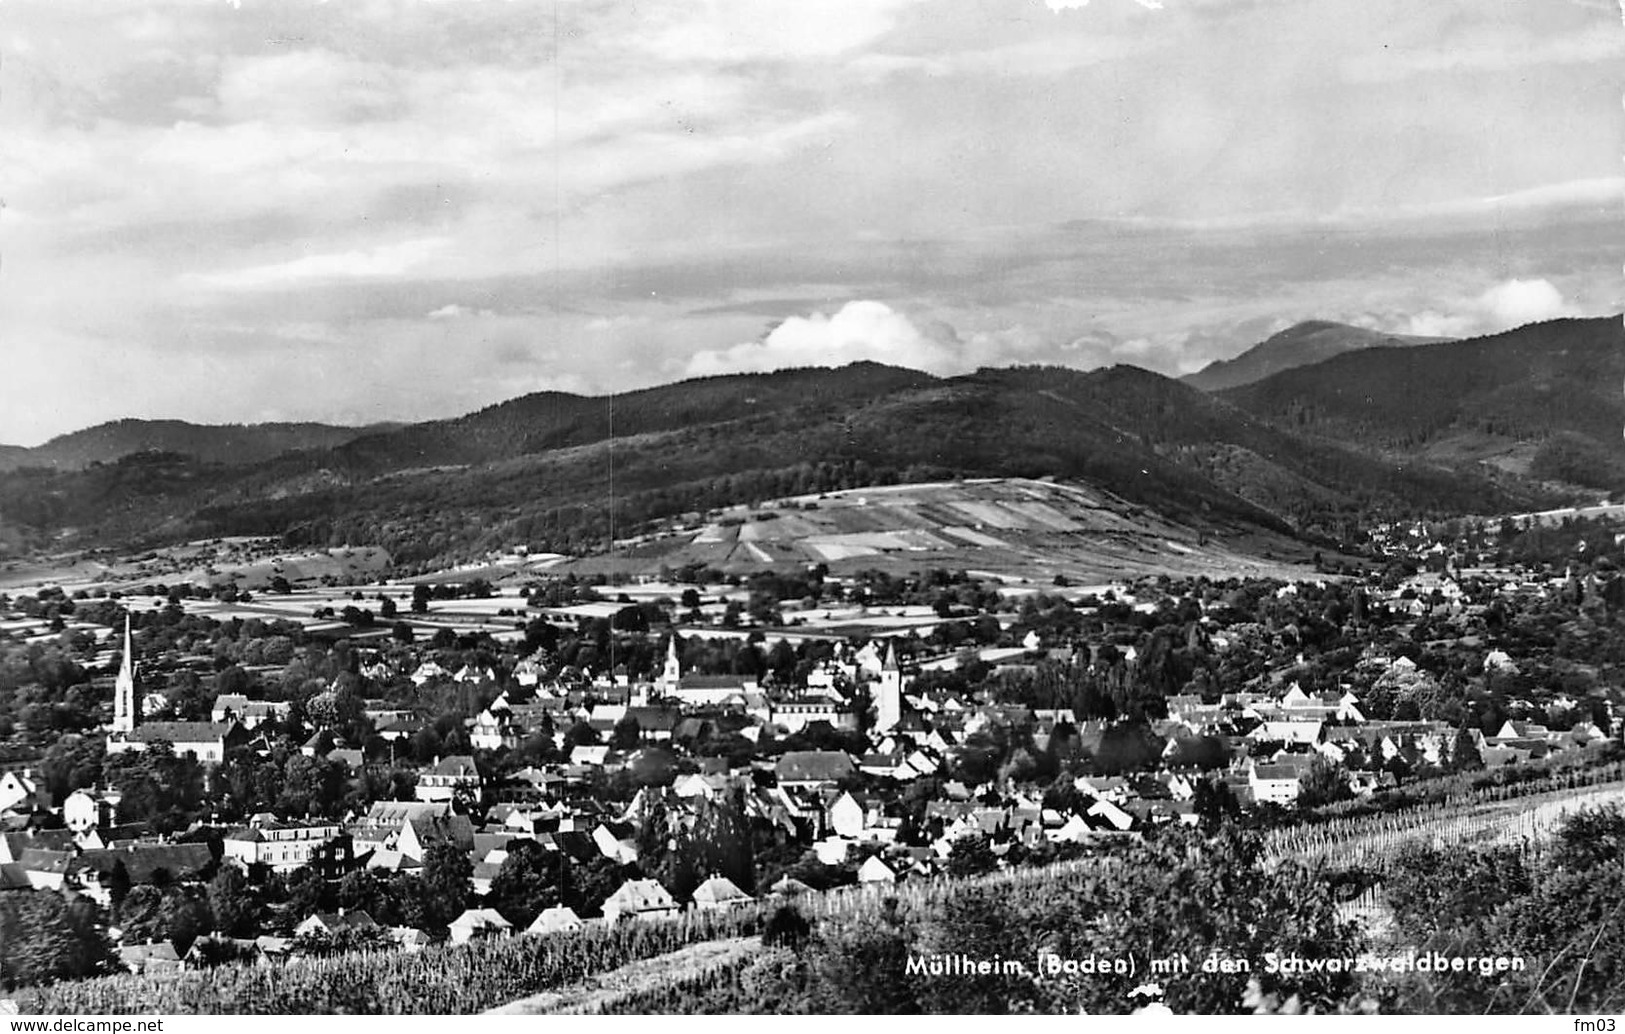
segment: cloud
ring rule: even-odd
[[[1449,312],[1427,311],[1411,316],[1403,328],[1405,332],[1424,336],[1463,337],[1499,332],[1527,324],[1576,314],[1577,310],[1549,280],[1542,278],[1528,280],[1512,278],[1495,285]]]
[[[743,343],[726,349],[700,351],[689,360],[686,373],[693,376],[743,372],[759,372],[809,366],[830,367],[868,360],[937,373],[956,372],[962,365],[960,358],[947,344],[921,330],[908,316],[879,301],[864,300],[849,302],[832,315],[793,316],[780,323],[758,341]],[[947,336],[937,327],[936,335]]]
[[[445,320],[469,317],[476,317],[484,319],[496,318],[498,314],[489,309],[469,307],[458,303],[449,303],[427,313],[426,318],[434,320]]]
[[[1052,11],[1058,13],[1067,10],[1081,9],[1089,5],[1090,0],[1044,0],[1046,6]],[[1163,10],[1162,0],[1134,0],[1141,6],[1150,10]]]
[[[294,260],[257,266],[221,273],[188,275],[189,282],[231,290],[252,290],[276,288],[307,282],[399,277],[418,270],[446,243],[443,239],[430,238],[407,241],[363,250],[307,256]]]
[[[1352,82],[1371,83],[1397,80],[1417,75],[1466,72],[1503,74],[1511,69],[1538,66],[1567,65],[1617,60],[1625,54],[1625,37],[1616,26],[1601,24],[1582,31],[1553,36],[1542,40],[1531,40],[1526,33],[1481,33],[1473,38],[1451,41],[1451,46],[1382,50],[1345,60],[1340,68],[1345,79]]]

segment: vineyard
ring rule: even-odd
[[[23,989],[14,994],[23,1012],[53,1014],[399,1014],[464,1014],[485,1011],[545,993],[592,987],[597,979],[618,970],[637,975],[652,967],[637,962],[730,940],[737,948],[700,966],[665,970],[666,983],[640,978],[616,993],[582,998],[580,1011],[652,1008],[727,988],[766,954],[752,942],[782,898],[729,912],[694,912],[672,921],[593,924],[579,933],[486,940],[417,952],[367,952],[332,958],[302,958],[275,965],[236,965],[182,973],[166,979],[123,975]],[[1625,803],[1625,784],[1616,765],[1569,775],[1554,789],[1553,781],[1483,788],[1451,801],[1391,813],[1342,818],[1273,831],[1256,844],[1263,870],[1291,883],[1305,870],[1361,868],[1380,876],[1407,846],[1468,847],[1515,844],[1536,856],[1563,820],[1581,810]],[[977,876],[838,888],[793,899],[800,912],[819,930],[881,928],[899,913],[916,916],[953,914],[971,900],[997,900],[1016,910],[1111,900],[1144,881],[1145,852],[1159,856],[1152,842],[1126,841],[1080,859]],[[1378,888],[1337,909],[1345,920],[1387,912]]]
[[[291,960],[281,965],[243,965],[188,971],[166,980],[124,975],[24,989],[12,994],[22,1012],[34,1014],[460,1014],[479,1012],[545,989],[567,985],[636,960],[664,954],[698,942],[754,934],[759,913],[749,910],[732,913],[690,913],[677,920],[590,926],[580,932],[486,940],[417,952],[367,952],[328,958]]]
[[[1268,837],[1267,852],[1273,861],[1290,858],[1344,868],[1380,870],[1401,850],[1410,845],[1491,846],[1501,844],[1519,844],[1536,853],[1565,818],[1581,810],[1625,803],[1625,783],[1615,782],[1581,790],[1556,790],[1521,796],[1484,792],[1479,799],[1427,806],[1385,815],[1335,820],[1310,827],[1298,827],[1275,831]]]

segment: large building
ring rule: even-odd
[[[200,763],[221,763],[227,750],[245,739],[243,727],[235,720],[224,722],[142,722],[140,696],[134,661],[130,620],[127,613],[122,661],[115,683],[113,717],[105,748],[109,755],[146,750],[151,743],[161,741],[169,742],[177,755],[192,754]]]
[[[223,858],[246,868],[258,865],[266,866],[275,871],[290,871],[309,864],[323,846],[343,834],[342,827],[336,822],[320,822],[281,821],[272,815],[255,815],[246,828],[234,830],[222,839]]]

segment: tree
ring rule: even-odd
[[[1318,757],[1313,760],[1307,773],[1302,777],[1298,801],[1300,807],[1313,808],[1353,798],[1353,792],[1346,776],[1339,765],[1324,757]]]
[[[164,895],[158,888],[145,884],[131,888],[116,913],[115,919],[124,942],[138,944],[166,939],[166,921],[163,913]]]
[[[92,901],[81,896],[65,897],[57,893],[38,892],[0,896],[0,982],[9,988],[93,976],[112,971],[115,962],[111,946],[102,930],[100,912]]]
[[[258,904],[242,871],[235,865],[227,864],[222,866],[208,887],[208,902],[215,931],[233,937],[253,936],[257,931]]]
[[[561,899],[561,879],[566,856],[561,852],[549,852],[533,839],[513,842],[497,874],[492,880],[487,902],[518,926],[528,925],[544,909],[558,905]]]
[[[321,909],[324,882],[318,873],[308,865],[292,871],[287,878],[288,896],[286,906],[287,926],[294,926]]]
[[[946,866],[946,872],[952,876],[971,876],[991,872],[998,867],[998,861],[985,834],[974,832],[959,836],[953,842]]]
[[[428,611],[428,602],[431,596],[431,590],[428,585],[420,583],[414,586],[411,605],[411,612],[420,614]]]
[[[468,854],[453,843],[443,841],[431,845],[425,853],[421,878],[428,921],[432,926],[444,928],[465,911],[472,894],[473,866]]]
[[[641,741],[641,727],[636,717],[627,714],[614,727],[609,745],[614,749],[620,751],[630,751],[635,749]]]
[[[1484,768],[1484,763],[1476,742],[1468,727],[1464,724],[1458,731],[1449,756],[1449,766],[1451,771],[1476,771]]]
[[[1199,818],[1203,831],[1209,835],[1215,833],[1228,821],[1232,821],[1239,817],[1241,811],[1239,802],[1227,784],[1219,778],[1198,782],[1194,788],[1193,807]]]

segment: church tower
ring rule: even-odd
[[[901,717],[902,676],[896,655],[894,642],[888,640],[887,650],[881,670],[875,695],[876,713],[875,731],[885,733],[896,727]]]
[[[663,692],[668,693],[674,692],[678,687],[681,677],[681,667],[677,649],[677,638],[674,632],[668,640],[668,651],[660,680],[660,687]]]
[[[127,733],[132,732],[140,722],[140,703],[135,676],[130,621],[127,613],[122,662],[115,684],[114,714],[111,731]]]

